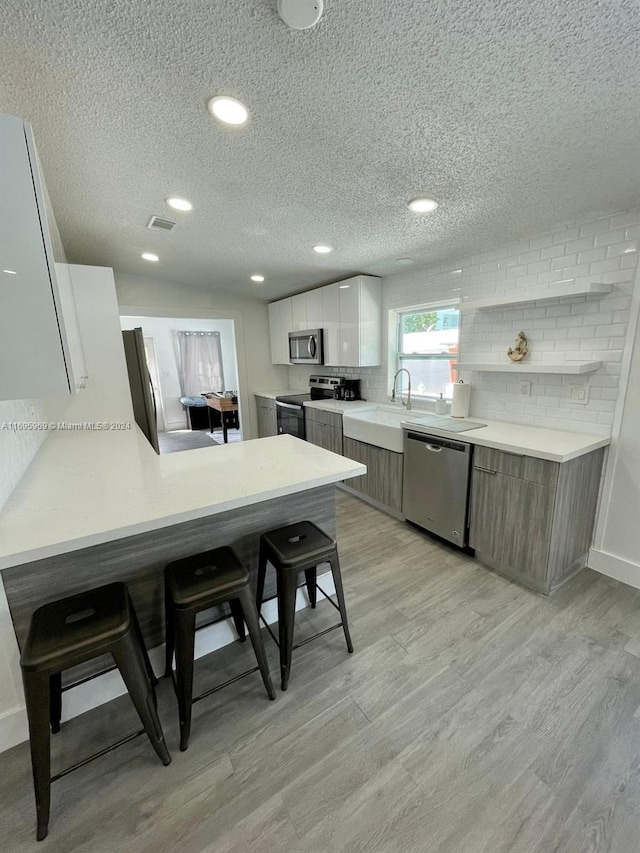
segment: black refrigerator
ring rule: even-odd
[[[160,453],[157,430],[157,413],[155,397],[147,364],[144,343],[142,328],[136,328],[130,331],[122,331],[123,340],[135,421],[138,425],[156,452]]]

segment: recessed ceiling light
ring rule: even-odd
[[[141,257],[146,260],[149,261],[154,262],[158,262],[160,257],[153,253],[147,252],[144,253],[142,253]]]
[[[255,282],[264,282],[264,276],[257,274],[251,276],[251,280]]]
[[[398,265],[403,266],[407,266],[415,264],[415,263],[414,259],[410,258],[399,258],[394,262]]]
[[[11,275],[17,275],[17,271],[12,270],[8,269],[3,269],[2,272]]]
[[[193,206],[192,203],[185,199],[178,197],[168,197],[165,202],[171,207],[177,210],[186,212],[191,211]]]
[[[349,289],[350,287],[350,285],[348,284],[344,284],[339,286],[339,289]]]
[[[226,96],[213,96],[208,103],[208,109],[211,115],[224,123],[232,125],[242,125],[247,121],[249,114],[247,107],[238,100],[234,98]]]
[[[316,245],[312,247],[314,251],[319,254],[327,254],[333,251],[333,247],[326,245]]]
[[[426,213],[435,211],[438,207],[438,203],[431,199],[424,197],[419,197],[408,202],[408,206],[411,211],[417,213]]]

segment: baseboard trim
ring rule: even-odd
[[[68,720],[124,694],[126,689],[118,671],[113,670],[70,689],[63,693],[63,720]],[[200,630],[196,635],[195,657],[199,658],[235,641],[236,635],[231,618],[214,624]],[[24,706],[20,706],[0,716],[0,753],[27,740],[28,736],[28,725]],[[164,644],[150,651],[150,658],[156,675],[160,676],[164,671]],[[261,614],[269,624],[277,623],[277,601],[273,599],[264,603]],[[318,580],[327,594],[336,593],[332,574],[328,572],[319,576]],[[309,601],[304,588],[300,588],[297,593],[296,610],[300,610],[309,606]]]
[[[635,588],[640,589],[640,565],[634,563],[617,556],[595,549],[591,549],[589,555],[587,564],[589,568],[611,577],[628,585]]]

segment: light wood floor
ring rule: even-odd
[[[551,599],[529,592],[496,576],[469,559],[340,492],[339,497],[339,540],[355,653],[348,657],[341,634],[336,631],[296,651],[289,691],[269,703],[256,674],[195,705],[190,751],[179,753],[175,701],[165,681],[161,684],[160,711],[174,762],[164,769],[142,737],[54,784],[50,836],[38,846],[34,839],[34,813],[27,746],[22,745],[0,756],[0,850],[99,853],[204,853],[592,853],[637,853],[640,849],[640,592],[587,569]],[[126,696],[64,725],[53,745],[59,767],[136,725]],[[247,647],[234,644],[198,663],[199,685],[241,671],[251,659]],[[331,624],[336,614],[327,603],[299,615],[300,637]],[[275,672],[275,646],[266,639]]]
[[[224,444],[224,439],[222,429],[215,429],[213,436],[207,430],[176,430],[158,433],[158,439],[161,454],[179,452],[206,447],[213,447]],[[242,434],[237,430],[228,430],[228,443],[234,443],[242,440]]]

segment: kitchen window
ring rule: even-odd
[[[431,305],[404,311],[400,310],[397,315],[397,356],[398,368],[405,368],[411,373],[412,396],[438,398],[442,392],[445,398],[450,398],[452,393],[451,384],[457,381],[460,311],[453,305]],[[403,373],[403,389],[406,388],[406,375]]]

